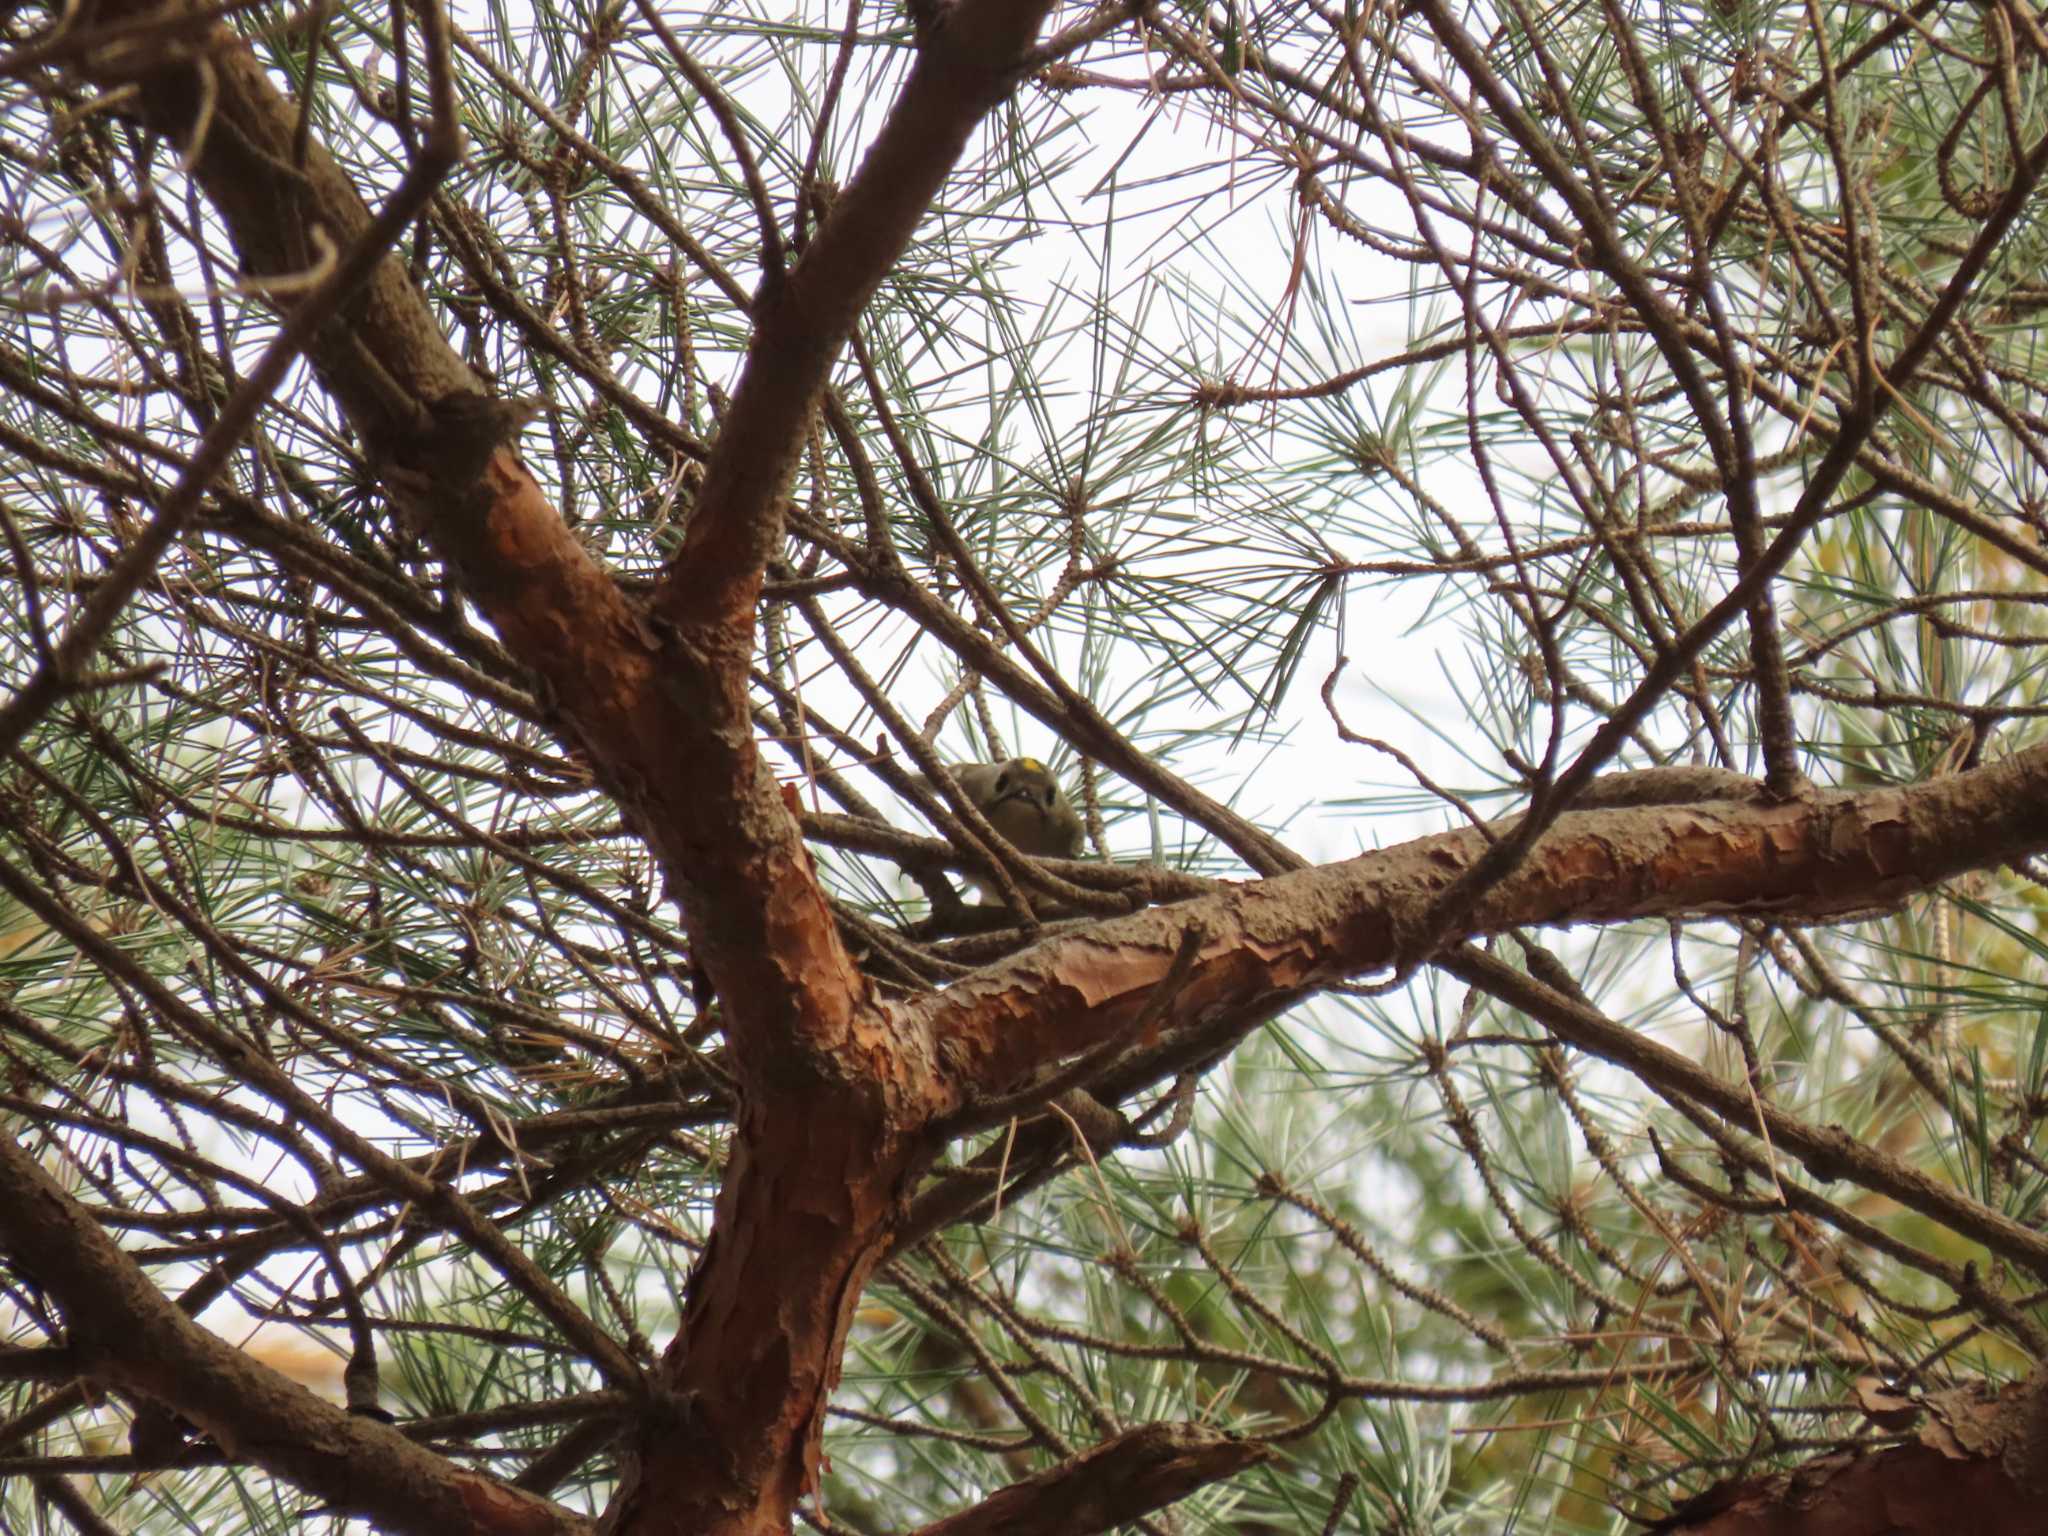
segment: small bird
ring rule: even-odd
[[[1082,823],[1051,769],[1035,758],[1017,757],[1003,762],[949,765],[949,770],[965,794],[1004,838],[1026,855],[1072,858],[1080,854],[1083,838]],[[975,885],[989,900],[999,899],[987,883],[976,879]]]

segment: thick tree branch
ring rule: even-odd
[[[1270,1447],[1195,1424],[1153,1423],[1122,1434],[1070,1460],[1002,1490],[972,1508],[919,1528],[913,1536],[1084,1536],[1124,1525],[1270,1458]]]
[[[199,1325],[177,1307],[9,1134],[0,1138],[0,1172],[9,1193],[0,1203],[0,1248],[58,1304],[79,1371],[98,1383],[177,1409],[231,1455],[240,1455],[321,1498],[341,1512],[373,1519],[381,1529],[435,1536],[463,1530],[507,1536],[566,1536],[589,1531],[591,1522],[446,1461],[377,1421],[338,1409]]]
[[[430,75],[435,110],[432,128],[406,177],[381,210],[286,319],[249,374],[237,386],[174,485],[159,501],[155,517],[127,548],[26,685],[0,711],[0,755],[10,752],[64,694],[78,686],[84,670],[124,607],[182,531],[302,349],[377,268],[460,156],[461,132],[455,117],[443,18],[434,7]]]
[[[698,958],[725,998],[737,1040],[764,1037],[749,1021],[774,1020],[775,1055],[786,1058],[793,1033],[808,1047],[829,1049],[863,984],[842,950],[791,819],[758,757],[744,700],[745,654],[664,642],[586,552],[515,455],[498,447],[515,417],[488,402],[399,263],[387,258],[308,347],[308,358],[386,470],[388,485],[454,569],[516,659],[542,679],[564,725],[663,861],[689,921]],[[223,25],[194,23],[194,44],[206,54],[210,91],[190,65],[124,55],[123,72],[100,77],[135,84],[141,116],[188,148],[204,123],[193,170],[222,216],[249,271],[260,276],[300,272],[312,261],[311,228],[359,239],[370,218],[357,191],[317,141],[293,164],[297,114],[246,46]]]
[[[2018,1532],[2041,1528],[2041,1498],[2048,1485],[2042,1462],[2048,1379],[2039,1374],[2000,1393],[1960,1387],[1927,1394],[1904,1412],[1919,1420],[1908,1441],[1859,1456],[1832,1454],[1791,1470],[1719,1485],[1688,1500],[1648,1527],[1648,1536],[1900,1536],[1946,1536],[1955,1531]]]
[[[1183,931],[1198,923],[1208,936],[1168,1012],[1162,1047],[1220,1014],[1277,1007],[1317,987],[1390,968],[1406,958],[1444,892],[1487,853],[1487,833],[1468,828],[1105,923],[1042,943],[1013,960],[952,986],[923,1007],[955,1099],[939,1112],[1012,1088],[1029,1074],[1129,1027],[1170,969]],[[1514,927],[1735,912],[1817,918],[1885,906],[1964,870],[1993,866],[2048,846],[2048,746],[1973,771],[1900,788],[1776,805],[1719,800],[1686,805],[1572,812],[1560,817],[1511,874],[1486,893],[1461,931],[1468,939]]]
[[[818,1432],[852,1307],[922,1143],[904,1132],[923,1123],[931,1065],[894,1017],[876,1008],[841,944],[792,818],[759,754],[746,692],[755,595],[808,416],[855,315],[902,249],[979,120],[1007,91],[1047,9],[1044,0],[967,0],[937,21],[868,161],[789,278],[762,295],[750,361],[712,458],[667,607],[671,624],[650,624],[590,558],[503,440],[515,418],[486,401],[399,265],[387,260],[308,351],[321,377],[386,470],[386,481],[496,627],[509,653],[544,679],[564,723],[663,862],[702,964],[716,986],[746,1092],[712,1241],[665,1372],[671,1409],[633,1426],[638,1473],[614,1514],[616,1529],[782,1529],[815,1470]],[[208,56],[208,91],[190,66],[134,69],[143,115],[182,144],[253,273],[301,270],[315,224],[352,236],[368,222],[359,195],[316,143],[295,167],[296,115],[245,47],[224,28],[194,26]]]

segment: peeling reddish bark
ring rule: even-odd
[[[516,657],[540,678],[568,736],[659,857],[700,964],[717,989],[742,1089],[737,1135],[712,1242],[691,1283],[682,1331],[652,1386],[657,1405],[632,1432],[636,1466],[608,1520],[613,1531],[783,1531],[816,1472],[819,1425],[859,1290],[883,1248],[904,1181],[920,1160],[933,1091],[931,1054],[901,1019],[878,1008],[839,939],[793,818],[760,755],[746,696],[754,607],[765,560],[780,540],[780,501],[831,362],[984,114],[1007,94],[1050,0],[959,0],[929,29],[890,121],[794,270],[767,274],[745,372],[708,467],[680,560],[653,613],[637,610],[591,560],[514,455],[477,436],[479,388],[396,261],[388,261],[306,353],[409,512]],[[253,274],[297,272],[313,264],[315,226],[346,243],[368,220],[361,198],[316,141],[301,172],[292,171],[296,113],[227,25],[194,21],[190,39],[209,56],[215,91],[164,52],[102,64],[102,83],[134,84],[139,115],[182,146]],[[94,20],[118,22],[145,9],[114,0]]]
[[[1514,928],[1725,912],[1815,918],[1884,905],[1966,869],[1997,864],[2048,846],[2048,748],[2035,748],[1981,769],[1904,788],[1773,805],[1731,801],[1567,813],[1538,841],[1518,868],[1481,899],[1461,938]],[[954,1107],[1013,1085],[1036,1066],[1097,1044],[1136,1021],[1192,925],[1205,936],[1162,1026],[1170,1031],[1218,1013],[1286,1000],[1314,987],[1387,969],[1412,958],[1403,947],[1439,897],[1489,846],[1480,830],[1465,829],[1098,924],[961,981],[923,1006],[940,1047]]]
[[[2048,1489],[2043,1411],[2048,1379],[2040,1378],[1997,1395],[1957,1389],[1928,1395],[1923,1423],[1908,1443],[1856,1455],[1829,1455],[1787,1473],[1724,1485],[1692,1498],[1649,1528],[1653,1536],[1955,1536],[1962,1532],[2015,1536],[2048,1528],[2042,1500]]]
[[[472,456],[449,404],[480,393],[397,263],[389,261],[308,354],[400,497],[513,654],[543,680],[563,730],[659,856],[701,964],[716,986],[743,1091],[737,1133],[711,1242],[691,1283],[682,1329],[629,1436],[635,1463],[607,1527],[615,1532],[782,1532],[816,1473],[819,1426],[859,1291],[888,1242],[937,1120],[1136,1024],[1192,925],[1204,934],[1186,978],[1155,1025],[1168,1035],[1221,1019],[1254,1019],[1322,984],[1422,958],[1407,951],[1437,899],[1487,846],[1472,829],[1124,918],[1040,946],[913,1009],[881,1002],[844,951],[792,817],[761,759],[746,694],[755,595],[780,531],[779,502],[826,374],[861,306],[902,248],[977,122],[1003,95],[1047,8],[1043,0],[960,0],[930,32],[887,128],[794,270],[769,276],[756,310],[758,331],[677,563],[652,610],[638,610],[594,563],[511,452]],[[1468,931],[1720,910],[1818,915],[1878,904],[1950,874],[2048,846],[2048,748],[1907,790],[1769,806],[1733,802],[1567,814],[1474,910]],[[304,176],[288,174],[296,113],[227,27],[194,24],[216,67],[215,125],[194,168],[255,274],[309,266],[313,225],[350,239],[365,222],[360,197],[315,143]],[[141,114],[187,148],[197,96],[183,68],[135,76]],[[198,1390],[170,1377],[154,1384],[178,1407]]]

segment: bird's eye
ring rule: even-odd
[[[1010,783],[1010,772],[1006,769],[999,773],[996,783],[996,789],[998,796],[1006,795],[1009,791]]]

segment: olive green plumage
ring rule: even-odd
[[[1000,763],[948,765],[960,788],[994,828],[1018,850],[1029,855],[1070,858],[1081,854],[1084,827],[1053,772],[1036,758],[1018,757]],[[986,881],[972,881],[987,899],[999,899]]]

